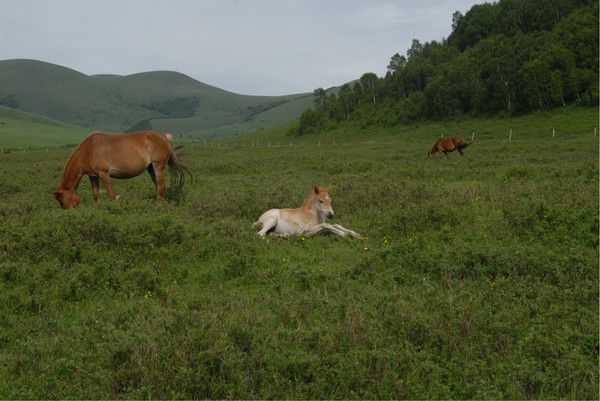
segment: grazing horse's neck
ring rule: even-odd
[[[61,179],[60,188],[70,190],[76,190],[83,175],[83,171],[77,166],[79,163],[75,161],[72,156],[68,161],[66,165]]]
[[[62,179],[60,186],[61,188],[69,190],[76,190],[83,175],[79,172],[74,172],[73,174],[67,175],[65,174]]]

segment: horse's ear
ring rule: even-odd
[[[321,189],[317,186],[313,186],[315,187],[313,189],[315,194],[319,194],[320,190]]]

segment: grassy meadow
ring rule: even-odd
[[[0,150],[34,147],[43,147],[60,146],[79,143],[91,130],[67,124],[15,109],[6,107],[0,106]]]
[[[80,184],[81,207],[62,211],[51,195],[70,151],[65,148],[0,154],[0,399],[189,399],[193,398],[280,399],[598,399],[598,138],[592,134],[598,120],[598,110],[570,108],[512,119],[471,119],[391,129],[346,128],[320,136],[289,138],[283,128],[210,143],[188,144],[183,159],[195,175],[182,192],[157,205],[149,175],[113,182],[120,200],[111,204],[102,190],[100,204],[93,208],[88,179]],[[331,185],[336,222],[364,235],[355,241],[334,236],[260,239],[250,225],[269,207],[297,207],[313,185]],[[428,159],[425,154],[440,134],[470,136],[474,130],[476,139],[462,158],[455,154]]]

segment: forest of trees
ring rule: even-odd
[[[315,107],[304,112],[290,134],[301,135],[320,132],[335,128],[346,121],[365,127],[370,125],[389,126],[427,120],[438,120],[462,114],[477,115],[490,115],[494,114],[515,115],[574,103],[587,106],[598,106],[598,0],[501,0],[496,3],[475,5],[464,15],[456,11],[452,18],[452,31],[447,39],[425,43],[414,40],[405,55],[394,54],[391,58],[385,78],[372,73],[366,73],[352,84],[345,84],[335,93],[328,93],[321,88],[315,89]]]

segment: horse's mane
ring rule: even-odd
[[[305,198],[303,202],[302,207],[312,207],[316,201],[316,196],[315,192],[311,190],[310,194]]]
[[[323,188],[315,187],[304,200],[302,206],[303,207],[312,207],[317,200],[317,195],[318,195],[315,191],[316,188],[318,188],[319,193],[324,192],[328,193],[330,192],[330,188],[326,187],[327,188]]]
[[[66,179],[73,174],[74,167],[81,164],[81,160],[83,156],[82,148],[86,146],[89,141],[90,137],[96,134],[100,134],[100,132],[93,132],[88,135],[74,148],[66,162],[63,171],[61,178],[61,185],[63,185],[65,180]]]

